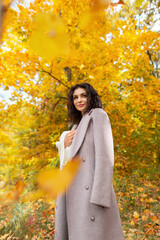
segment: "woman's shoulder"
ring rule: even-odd
[[[100,108],[95,108],[90,111],[90,115],[93,117],[108,117],[108,115],[104,109]]]
[[[96,108],[92,110],[91,114],[91,118],[93,122],[96,126],[103,126],[103,124],[107,124],[107,123],[111,124],[110,121],[110,120],[107,113],[101,108]]]

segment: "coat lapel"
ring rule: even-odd
[[[76,154],[80,148],[82,144],[84,138],[90,121],[91,119],[90,113],[86,113],[81,120],[76,130],[76,131],[71,147],[70,158],[73,158]]]

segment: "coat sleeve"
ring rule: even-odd
[[[102,109],[94,109],[92,113],[93,127],[94,142],[95,148],[95,167],[94,178],[91,195],[90,202],[91,203],[102,206],[103,207],[110,207],[111,202],[112,186],[113,167],[114,165],[114,154],[113,139],[110,121],[106,112]]]

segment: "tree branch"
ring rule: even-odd
[[[64,86],[68,89],[69,89],[69,87],[59,79],[54,76],[49,72],[45,70],[42,68],[41,67],[41,71],[48,74],[50,76]]]

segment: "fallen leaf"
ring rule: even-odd
[[[138,212],[135,211],[133,215],[134,218],[138,219],[139,217],[139,216]]]
[[[6,234],[2,236],[1,235],[0,240],[4,240],[8,238],[7,237],[10,235],[8,234]]]
[[[160,225],[160,219],[159,219],[155,216],[153,216],[151,220],[155,223],[155,224]]]

